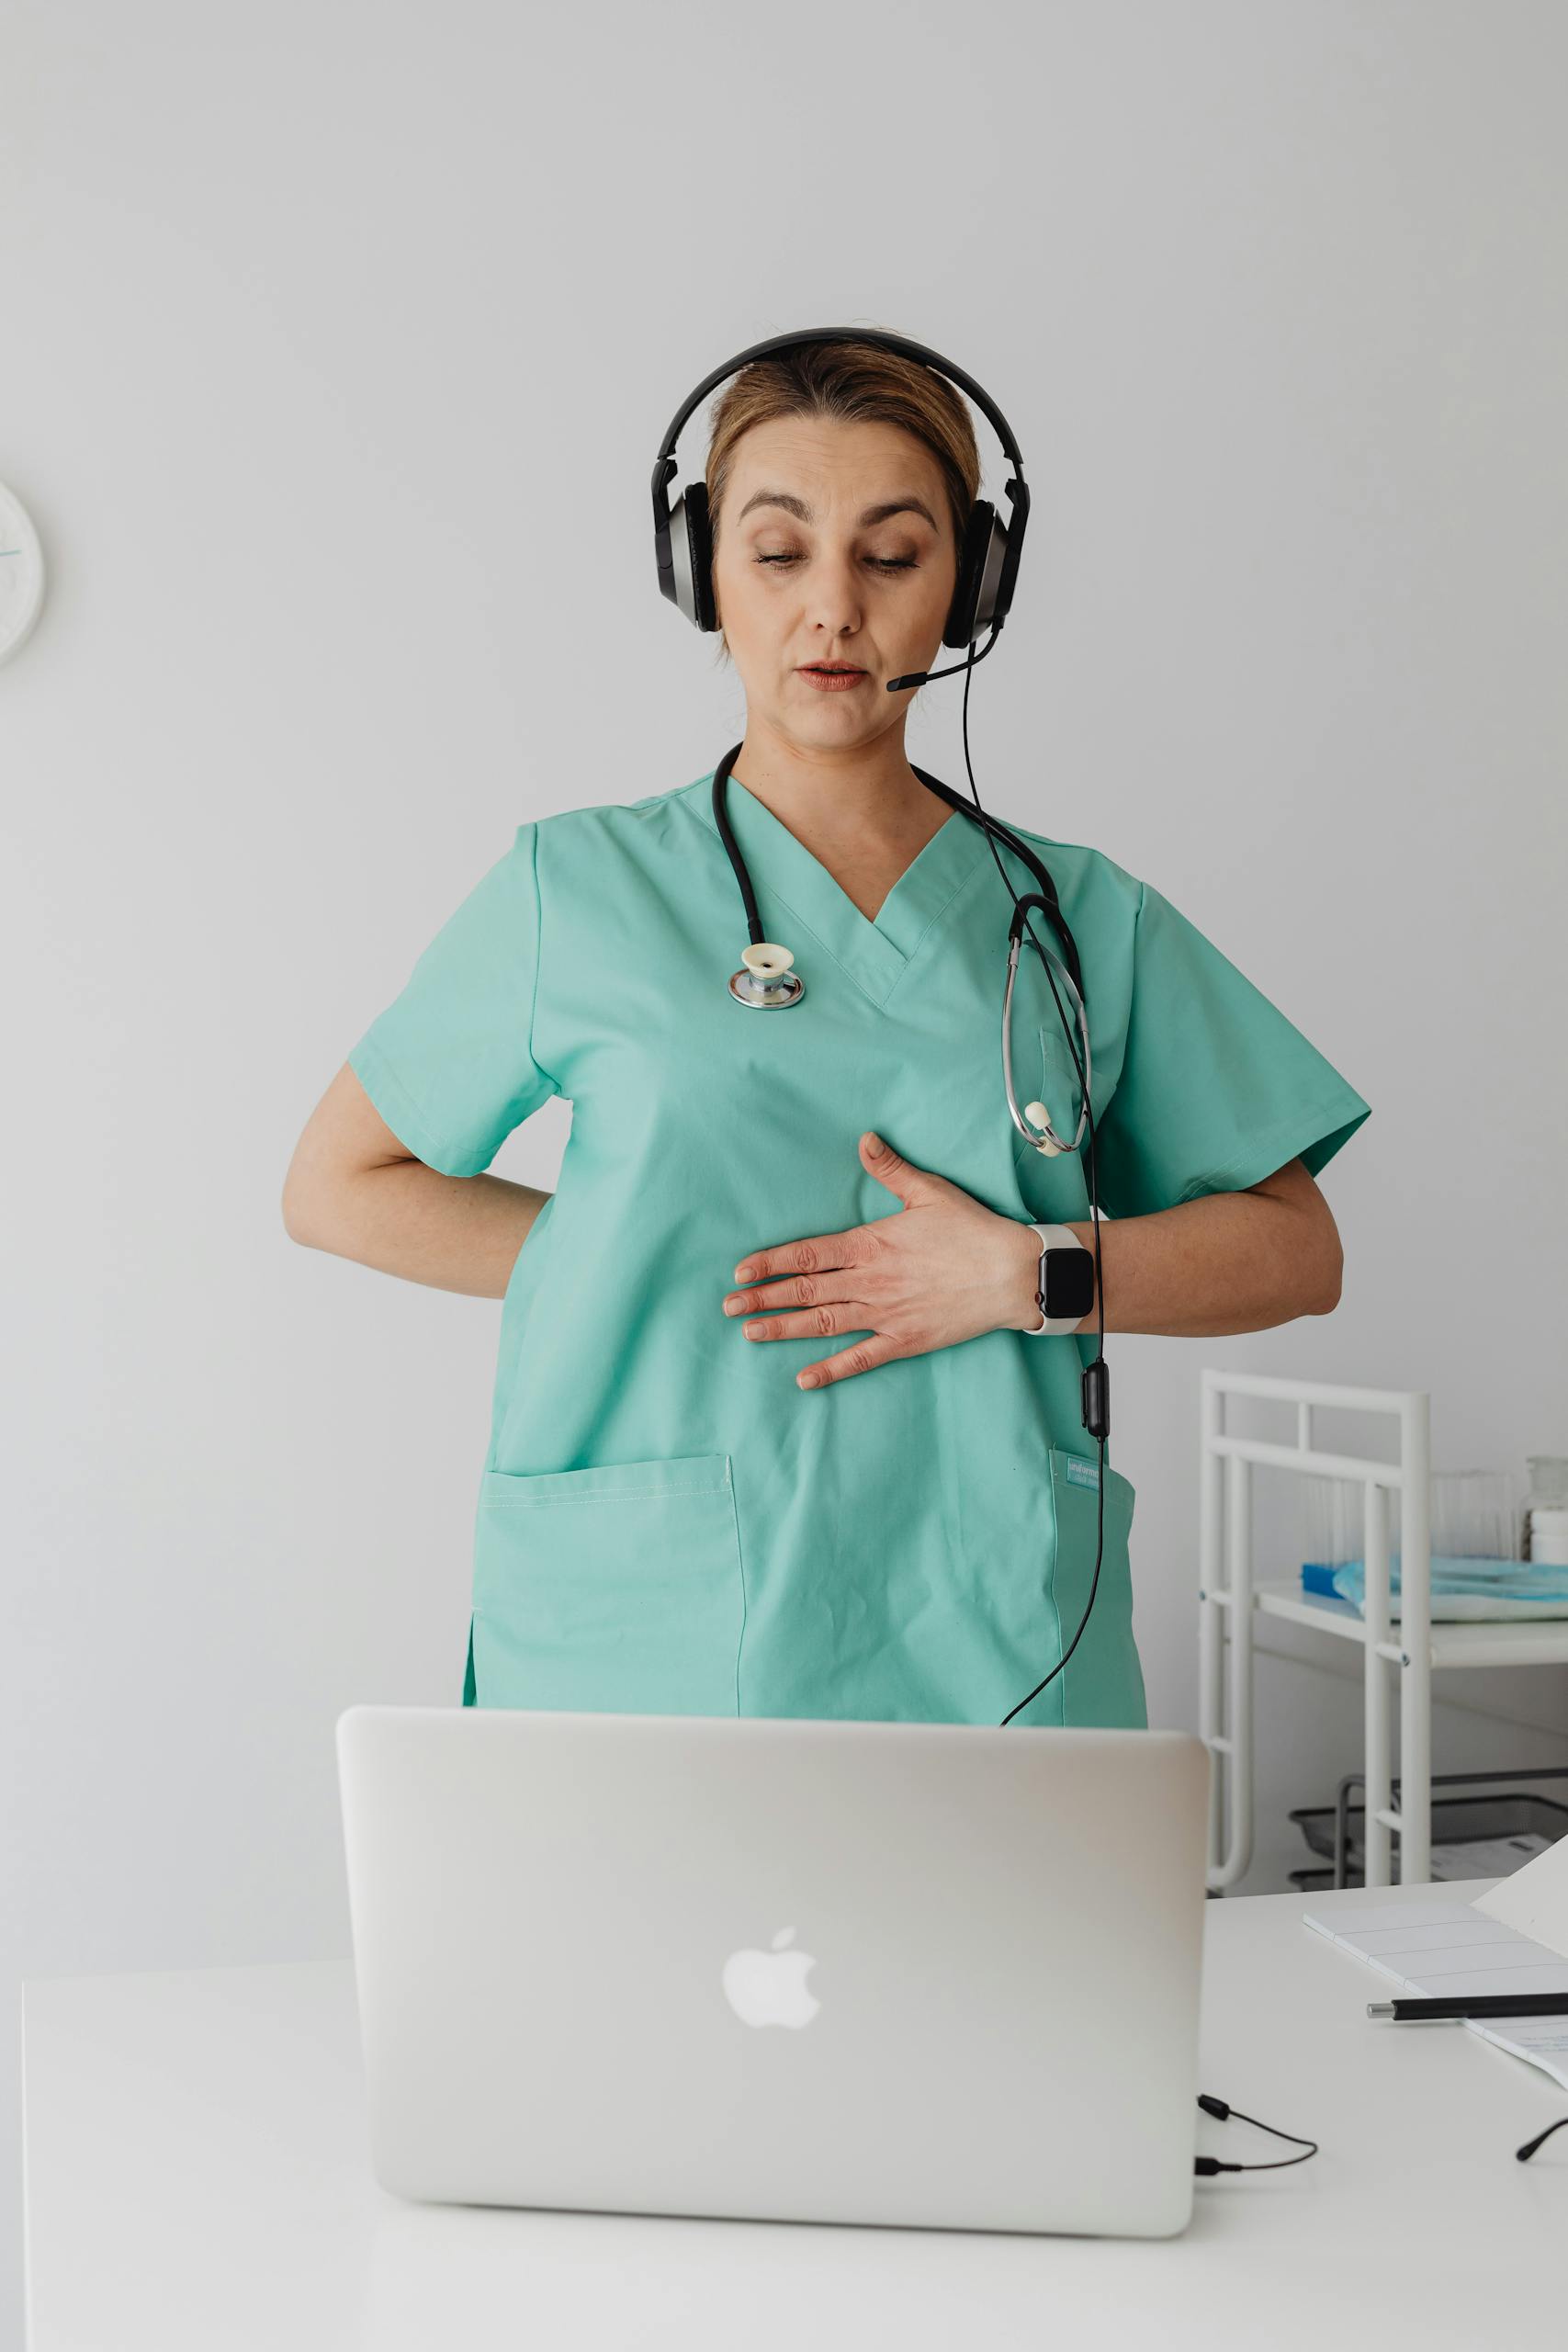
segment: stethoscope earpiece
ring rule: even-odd
[[[1024,1106],[1024,1117],[1044,1132],[1031,1137],[1036,1149],[1045,1156],[1052,1157],[1059,1155],[1067,1148],[1055,1138],[1050,1127],[1049,1113],[1046,1106],[1039,1101],[1032,1101]]]

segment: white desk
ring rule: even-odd
[[[1300,1923],[1303,1908],[1368,1901],[1358,1891],[1215,1900],[1207,1905],[1201,2087],[1278,2126],[1320,2140],[1320,2154],[1291,2170],[1199,2180],[1190,2230],[1159,2242],[412,2206],[380,2190],[367,2169],[352,1967],[346,1961],[127,1975],[32,1978],[23,1985],[28,2352],[344,2352],[513,2346],[839,2351],[852,2346],[941,2348],[996,2342],[1270,2350],[1420,2343],[1422,2352],[1559,2344],[1568,2196],[1568,2132],[1520,2165],[1514,2148],[1568,2108],[1568,2091],[1457,2026],[1396,2028],[1366,2018],[1379,1979]],[[1287,2142],[1195,2112],[1199,2149],[1247,2162],[1295,2153]],[[1427,1888],[1380,1889],[1377,1901],[1426,1900]],[[1476,1879],[1443,1890],[1469,1901],[1496,1882]]]

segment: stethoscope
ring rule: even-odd
[[[1005,825],[911,762],[913,772],[928,788],[1015,851],[1040,885],[1039,891],[1016,899],[1010,929],[1000,1041],[1004,1087],[1010,1117],[1016,1131],[1045,1157],[1079,1149],[1088,1124],[1092,1075],[1089,1032],[1077,950],[1050,876],[1032,852]],[[1066,964],[1029,933],[1048,969],[1054,966],[1070,991],[1082,1047],[1077,1125],[1070,1140],[1064,1140],[1053,1127],[1046,1106],[1037,1099],[1019,1108],[1014,1089],[1011,1050],[1011,1006],[1021,944],[1030,910],[1035,908],[1056,927],[1067,956]],[[801,1002],[806,984],[795,967],[792,950],[764,938],[749,873],[727,816],[727,790],[729,773],[742,745],[737,743],[721,759],[713,778],[713,814],[741,892],[750,942],[741,952],[741,967],[729,975],[728,988],[734,1001],[750,1009],[782,1010]]]

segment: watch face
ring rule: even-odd
[[[1080,1247],[1074,1249],[1049,1249],[1044,1252],[1045,1287],[1043,1312],[1049,1320],[1069,1316],[1080,1319],[1089,1313],[1093,1300],[1093,1260],[1091,1251]]]

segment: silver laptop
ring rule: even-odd
[[[700,2216],[1162,2237],[1185,2229],[1192,2206],[1209,1755],[1199,1737],[1179,1733],[356,1704],[337,1721],[339,1770],[373,2171],[383,2188],[412,2199]]]

